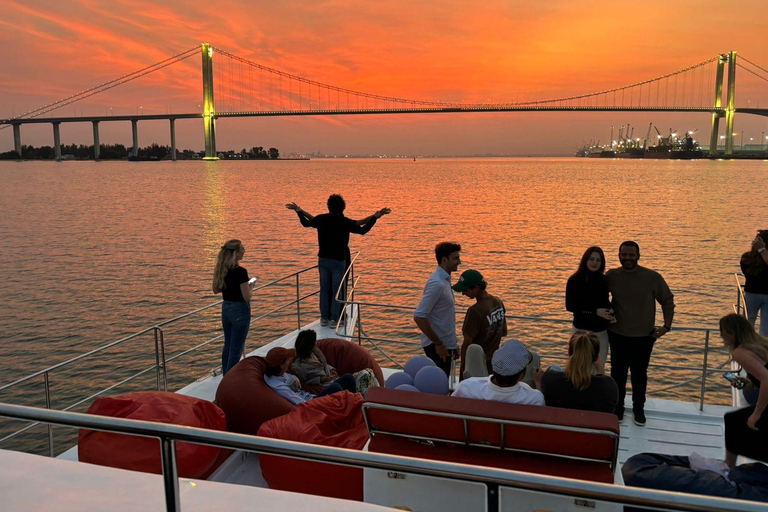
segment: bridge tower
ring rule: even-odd
[[[714,108],[719,110],[722,106],[722,96],[724,72],[724,65],[727,60],[728,62],[728,55],[722,53],[718,58],[715,89]],[[723,114],[718,111],[713,111],[712,116],[711,133],[709,151],[710,156],[715,156],[718,154],[717,149],[719,130],[719,121]]]
[[[203,113],[205,137],[205,160],[217,160],[215,129],[214,83],[213,80],[213,49],[209,43],[202,43],[202,67],[203,89]]]
[[[726,138],[725,155],[733,155],[733,130],[735,109],[734,105],[735,99],[736,56],[736,51],[731,51],[728,57],[728,89],[726,115]]]

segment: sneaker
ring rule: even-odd
[[[329,325],[329,320],[326,318],[321,318],[320,323],[321,326],[325,326],[324,327]]]
[[[640,409],[636,409],[634,410],[633,411],[633,420],[636,425],[640,426],[644,426],[646,423],[646,417],[644,413],[644,410]]]
[[[624,410],[625,410],[623,406],[617,406],[615,410],[615,414],[620,422],[623,420],[624,414]]]

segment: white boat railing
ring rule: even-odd
[[[15,388],[42,378],[46,409],[52,409],[51,377],[54,372],[61,370],[85,359],[97,356],[115,347],[138,341],[142,336],[151,333],[154,339],[155,363],[83,398],[62,408],[63,411],[68,411],[87,403],[104,394],[148,374],[155,373],[156,391],[167,391],[168,385],[167,367],[169,363],[223,339],[223,334],[212,337],[188,349],[167,358],[165,332],[166,328],[201,314],[219,305],[224,301],[220,300],[189,312],[174,317],[89,351],[20,378],[0,387],[0,392],[10,392]],[[251,319],[251,325],[285,310],[295,305],[296,324],[299,329],[302,325],[301,302],[319,294],[316,284],[311,287],[312,291],[302,295],[300,276],[317,268],[315,264],[253,288],[254,297],[263,290],[280,285],[290,280],[294,281],[295,299],[284,302],[269,310]],[[37,425],[33,424],[8,434],[0,439],[0,448],[6,442],[28,431]],[[48,425],[48,448],[50,456],[54,454],[53,429]],[[210,370],[214,376],[220,372],[220,366]]]
[[[62,408],[68,411],[87,403],[104,394],[129,383],[147,374],[155,373],[156,390],[168,391],[168,364],[224,338],[222,333],[170,357],[166,355],[165,328],[201,314],[221,304],[221,300],[163,321],[152,326],[18,379],[0,387],[0,392],[10,391],[23,384],[42,378],[46,409],[52,409],[51,374],[87,358],[95,356],[115,347],[134,341],[149,333],[153,335],[155,363],[83,398]],[[363,306],[367,307],[414,312],[414,307],[354,300],[360,277],[355,275],[355,266],[360,253],[354,255],[336,296],[343,305],[340,323],[348,317],[356,318],[355,333],[351,336],[344,334],[343,330],[337,328],[337,336],[354,339],[360,344],[365,340],[395,365],[400,365],[379,344],[406,345],[416,348],[419,344],[416,339],[402,340],[369,336],[363,328],[361,312]],[[701,366],[668,365],[653,363],[649,367],[668,370],[695,372],[698,376],[691,380],[666,387],[662,391],[700,380],[699,409],[703,410],[706,399],[707,375],[723,373],[728,370],[721,367],[709,368],[710,336],[714,328],[675,326],[675,331],[701,332],[704,338]],[[253,288],[254,294],[265,289],[278,286],[289,280],[294,280],[295,298],[285,302],[251,319],[252,324],[295,306],[296,328],[302,328],[301,303],[320,293],[314,284],[310,293],[302,294],[300,276],[317,268],[315,264]],[[570,319],[517,315],[507,315],[508,319],[528,322],[569,325]],[[0,446],[35,427],[34,423],[0,438]],[[54,455],[53,432],[49,424],[47,441],[49,454]],[[564,355],[541,353],[542,357],[549,359],[567,359]],[[736,308],[743,307],[743,292],[740,285]],[[217,367],[210,371],[215,375],[221,370]],[[354,316],[349,308],[354,308]],[[740,273],[736,278],[738,285]]]
[[[183,442],[319,462],[452,479],[467,482],[479,482],[498,492],[499,486],[526,490],[546,494],[627,505],[649,507],[655,510],[682,512],[764,512],[766,508],[764,504],[739,500],[637,488],[477,466],[421,459],[324,446],[175,425],[91,415],[0,403],[0,416],[12,419],[155,438],[159,439],[165,498],[165,509],[169,512],[180,512],[179,480],[176,456],[176,442]]]

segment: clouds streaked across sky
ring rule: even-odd
[[[382,95],[427,100],[482,102],[511,102],[574,95],[625,85],[671,72],[733,49],[768,70],[768,48],[765,44],[768,3],[749,0],[732,7],[712,0],[619,6],[616,2],[556,0],[549,2],[448,0],[437,3],[394,0],[388,2],[300,1],[274,2],[237,0],[156,2],[147,0],[74,0],[65,2],[4,0],[0,36],[4,48],[0,99],[0,116],[5,118],[67,96],[206,42],[257,63],[329,84]],[[493,114],[423,115],[221,120],[218,125],[218,149],[239,149],[256,145],[278,147],[284,152],[423,154],[569,154],[585,140],[598,139],[607,143],[611,127],[631,123],[643,137],[650,121],[666,129],[699,129],[705,140],[710,128],[708,114],[600,113],[497,113]],[[198,56],[165,70],[59,111],[62,115],[144,112],[194,112],[202,98]],[[768,84],[740,70],[737,79],[737,105],[768,106]],[[202,124],[198,121],[178,122],[178,147],[202,148]],[[168,143],[167,122],[140,123],[140,144]],[[737,116],[736,129],[757,140],[768,130],[768,118]],[[62,143],[92,143],[90,125],[63,125]],[[50,124],[22,128],[23,143],[52,144]],[[130,142],[130,124],[102,126],[101,143]],[[13,148],[10,129],[0,131],[0,152]]]

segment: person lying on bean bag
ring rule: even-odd
[[[279,395],[295,405],[301,404],[317,397],[332,394],[346,389],[351,392],[356,392],[355,377],[350,374],[346,374],[336,379],[321,392],[315,395],[301,388],[301,383],[296,376],[286,373],[295,357],[295,350],[282,347],[277,347],[270,350],[265,357],[267,367],[264,373],[266,384]]]

